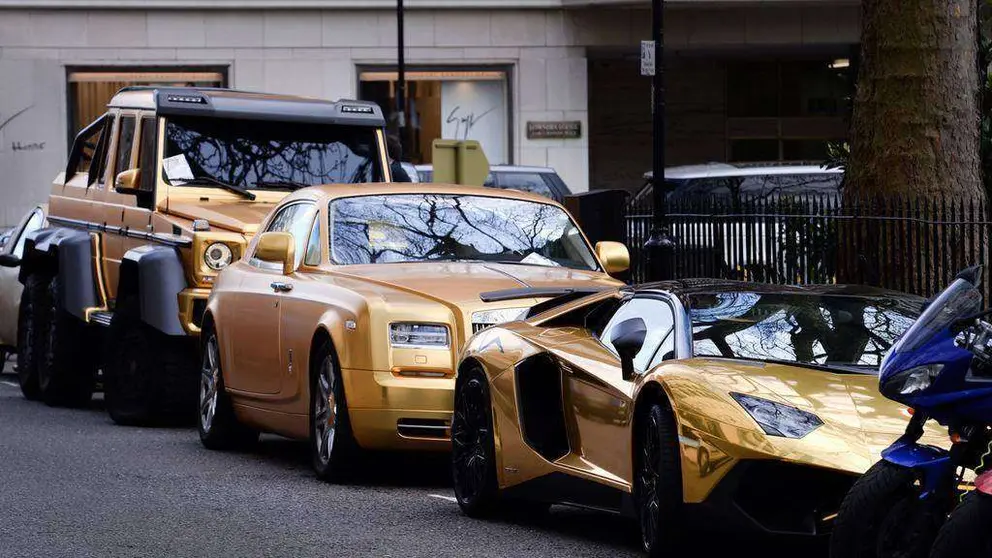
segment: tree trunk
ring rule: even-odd
[[[899,194],[926,197],[972,198],[983,194],[980,177],[977,45],[977,0],[863,0],[862,55],[852,120],[850,161],[847,168],[846,195],[852,197]]]
[[[866,283],[929,295],[943,287],[962,264],[974,264],[982,256],[977,248],[984,240],[984,231],[965,224],[963,205],[984,201],[979,137],[978,0],[863,0],[861,59],[851,122],[850,157],[846,170],[844,192],[845,212],[862,217],[840,225],[845,243],[839,247],[838,281],[850,283]],[[877,219],[880,215],[897,219]]]

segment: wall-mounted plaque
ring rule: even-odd
[[[581,121],[542,121],[540,122],[527,122],[527,139],[576,139],[581,138]]]

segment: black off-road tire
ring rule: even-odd
[[[62,308],[60,282],[58,277],[50,277],[46,289],[37,301],[39,333],[37,374],[40,399],[50,406],[81,407],[90,403],[94,389],[99,354],[93,343],[94,332],[86,323]]]
[[[199,368],[196,361],[196,349],[191,339],[166,335],[141,320],[139,301],[134,295],[119,299],[110,327],[103,383],[107,410],[114,423],[127,426],[166,426],[191,424],[196,420],[199,382]]]
[[[926,511],[926,504],[920,500],[919,489],[915,485],[917,479],[913,471],[881,460],[867,471],[852,487],[841,504],[830,542],[830,558],[889,558],[893,555],[888,549],[898,546],[902,550],[910,553],[898,555],[915,558],[926,558],[942,521],[938,512],[932,513]]]
[[[234,412],[230,397],[224,387],[223,372],[220,359],[219,342],[215,330],[203,331],[206,340],[203,344],[197,424],[201,442],[207,449],[218,450],[247,449],[253,447],[258,441],[259,433],[239,422]]]
[[[992,556],[992,496],[977,491],[968,495],[964,500],[952,513],[941,529],[931,552],[930,558],[983,558]]]
[[[451,428],[452,446],[452,472],[454,491],[457,503],[464,514],[473,518],[491,517],[500,511],[500,498],[495,459],[495,444],[490,389],[485,372],[477,365],[459,373],[456,383],[454,409]]]
[[[17,372],[19,384],[24,397],[29,400],[38,400],[40,396],[38,380],[39,341],[38,330],[40,317],[38,307],[43,301],[49,278],[43,274],[33,273],[27,277],[22,292],[18,316],[18,333]]]
[[[679,556],[684,545],[685,529],[681,464],[676,421],[670,409],[658,402],[650,405],[639,419],[636,427],[635,481],[634,494],[641,534],[642,549],[652,558],[667,556]]]
[[[362,457],[360,448],[353,435],[339,362],[331,342],[327,339],[315,353],[311,363],[309,390],[309,409],[308,413],[309,443],[312,466],[317,477],[326,482],[344,482],[355,475]],[[326,430],[318,428],[322,414],[319,409],[318,401],[323,399],[321,395],[321,381],[322,375],[327,381],[326,387],[328,395],[333,395],[333,402],[329,398],[326,408],[333,416],[333,437],[328,446],[329,452],[324,450],[321,440],[327,443]],[[323,425],[328,424],[326,415],[324,419]]]

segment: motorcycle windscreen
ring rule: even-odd
[[[954,335],[949,328],[956,321],[979,312],[982,307],[982,295],[975,285],[963,279],[956,279],[930,304],[916,321],[892,347],[881,363],[880,375],[883,379],[912,367],[931,362],[940,362],[942,356],[946,359],[948,350],[958,357],[958,351],[968,352],[953,346]]]

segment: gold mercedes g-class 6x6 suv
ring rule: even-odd
[[[106,407],[115,423],[146,424],[194,417],[197,397],[197,338],[208,295],[218,272],[241,256],[261,220],[288,192],[314,184],[390,182],[380,107],[372,103],[347,100],[338,102],[219,89],[179,88],[124,88],[113,97],[106,113],[77,135],[64,173],[55,178],[49,201],[49,226],[28,235],[18,278],[24,286],[18,321],[23,331],[18,359],[19,380],[24,396],[53,405],[82,405],[90,401],[101,368]]]

